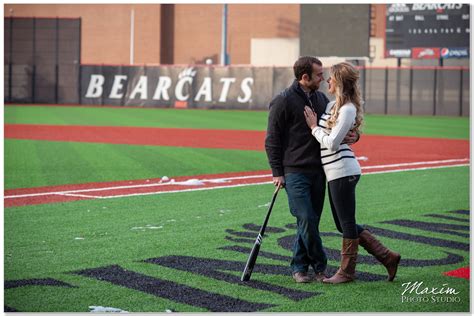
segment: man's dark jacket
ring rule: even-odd
[[[313,137],[304,117],[304,108],[306,104],[311,107],[311,103],[319,118],[324,112],[329,99],[322,93],[317,91],[310,95],[311,102],[296,80],[295,80],[292,85],[283,91],[272,100],[269,106],[270,110],[268,120],[267,132],[265,142],[265,146],[267,155],[272,171],[273,177],[282,176],[286,173],[297,172],[303,172],[307,173],[312,172],[322,171],[320,148],[319,142]]]

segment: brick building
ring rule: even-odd
[[[81,18],[81,64],[202,64],[209,60],[214,64],[220,64],[223,4],[4,4],[4,17],[42,17]],[[228,4],[228,37],[227,50],[231,64],[241,64],[289,66],[300,54],[300,4]],[[368,27],[370,64],[376,66],[397,66],[396,58],[384,58],[385,22],[386,4],[372,4],[370,8],[370,27]],[[437,60],[416,60],[404,59],[404,64],[415,64],[437,65]],[[453,65],[465,65],[468,60],[448,60]]]

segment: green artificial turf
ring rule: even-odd
[[[261,130],[265,128],[267,113],[263,111],[214,110],[209,110],[146,108],[141,107],[133,108],[107,107],[55,106],[5,106],[5,123],[12,124],[38,124],[61,125],[108,126],[126,126],[172,128],[224,129],[243,130]]]
[[[401,266],[395,283],[357,281],[340,287],[317,284],[301,285],[293,283],[289,275],[254,273],[252,280],[286,288],[320,294],[297,302],[272,291],[253,288],[187,271],[141,262],[145,259],[169,256],[188,256],[207,259],[238,261],[243,269],[248,254],[220,249],[225,246],[251,247],[252,243],[241,242],[239,233],[250,233],[242,225],[250,223],[261,225],[273,189],[270,184],[244,187],[98,200],[92,200],[6,208],[4,212],[4,262],[5,280],[53,278],[71,284],[72,288],[49,286],[28,286],[6,289],[4,293],[6,306],[25,312],[87,312],[90,306],[110,306],[133,312],[205,312],[209,309],[179,302],[180,295],[168,299],[70,273],[78,270],[117,265],[127,270],[219,295],[224,295],[250,302],[276,305],[261,311],[287,312],[469,312],[469,280],[444,276],[443,272],[469,266],[469,251],[383,236],[379,238],[388,246],[400,252],[405,260],[434,260],[445,258],[449,253],[464,258],[459,263],[440,265]],[[4,139],[5,189],[104,181],[142,179],[268,169],[265,152],[230,150],[22,140]],[[392,220],[408,220],[457,225],[469,225],[465,222],[423,216],[429,214],[447,215],[462,220],[470,216],[448,212],[455,210],[469,210],[469,167],[452,167],[448,168],[365,175],[358,185],[358,205],[357,218],[359,223],[415,236],[469,243],[468,231],[449,229],[443,232],[404,227],[382,222]],[[267,112],[120,108],[42,106],[5,106],[4,117],[6,124],[87,125],[259,130],[265,131]],[[364,133],[371,134],[469,139],[469,118],[367,115]],[[423,281],[426,287],[440,287],[446,284],[458,290],[460,302],[448,303],[401,303],[402,283]],[[293,236],[295,230],[284,227],[295,222],[288,211],[286,195],[281,193],[268,224],[285,231],[266,234],[261,251],[288,257],[292,254],[277,243],[280,238]],[[335,232],[327,200],[321,223],[321,232]],[[384,268],[377,264],[358,264],[358,271],[384,275]],[[341,242],[338,236],[323,236],[325,247],[338,250]],[[267,258],[261,255],[256,263],[287,267],[289,262]],[[220,271],[211,271],[212,276],[224,273],[240,277],[240,271]],[[337,266],[338,261],[330,260],[329,265]],[[253,231],[249,234],[254,239],[257,232]]]
[[[187,256],[240,262],[243,269],[248,253],[240,253],[218,248],[236,245],[249,247],[253,244],[226,239],[226,237],[240,238],[231,231],[246,231],[242,226],[247,223],[261,225],[273,188],[270,184],[254,186],[101,200],[95,200],[6,208],[4,212],[4,268],[5,280],[51,278],[72,284],[73,288],[46,286],[27,286],[4,290],[5,305],[26,312],[87,312],[90,305],[110,306],[133,312],[164,312],[168,309],[180,312],[205,312],[207,309],[163,298],[106,282],[69,273],[78,270],[102,267],[116,264],[127,270],[194,288],[251,302],[276,305],[263,311],[288,312],[469,312],[469,280],[443,276],[441,273],[469,265],[469,252],[461,250],[386,237],[379,237],[385,244],[401,253],[403,260],[431,260],[447,257],[447,252],[464,257],[462,261],[454,264],[411,267],[401,266],[393,284],[383,281],[370,282],[358,281],[351,284],[332,286],[317,284],[295,284],[288,275],[276,275],[254,272],[251,280],[269,283],[276,286],[320,294],[297,302],[277,293],[219,280],[194,273],[142,262],[144,259],[168,256]],[[469,237],[441,232],[406,228],[381,222],[391,220],[406,220],[469,225],[455,220],[444,220],[423,216],[427,214],[439,214],[467,220],[468,215],[456,214],[449,211],[469,208],[469,167],[452,167],[438,169],[367,175],[363,176],[358,186],[357,197],[358,202],[357,219],[359,223],[423,237],[469,243]],[[421,281],[428,287],[441,287],[444,283],[457,290],[460,302],[448,303],[401,303],[402,283]],[[278,245],[278,238],[294,235],[294,230],[284,226],[295,222],[288,210],[286,195],[283,191],[277,200],[268,226],[284,228],[283,232],[266,234],[261,251],[287,256],[292,254]],[[320,227],[322,232],[335,232],[327,200]],[[385,275],[384,268],[378,264],[358,264],[357,271]],[[341,242],[338,236],[324,236],[324,246],[337,250]],[[287,267],[289,263],[260,256],[256,265],[270,264]],[[240,271],[223,271],[219,272],[240,276]],[[329,264],[335,266],[339,263],[331,259]],[[361,255],[368,255],[364,250],[360,250]]]
[[[221,129],[240,130],[266,130],[268,111],[198,110],[189,110],[146,108],[93,107],[67,106],[4,106],[4,121],[8,124],[37,124],[60,125],[127,126],[173,128]],[[369,134],[396,136],[407,136],[469,139],[469,117],[398,116],[366,115],[364,127],[364,133]]]
[[[269,169],[265,152],[251,151],[173,147],[125,145],[71,142],[57,142],[5,139],[4,144],[4,161],[5,167],[4,184],[6,189],[68,184],[156,178],[184,176]]]
[[[369,134],[392,136],[412,136],[421,137],[442,138],[465,139],[469,139],[470,132],[469,121],[469,117],[417,116],[380,115],[366,115],[363,131]]]

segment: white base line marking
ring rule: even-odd
[[[241,184],[222,186],[202,188],[188,189],[182,190],[164,191],[141,193],[136,193],[121,195],[103,196],[100,198],[104,199],[117,198],[122,197],[139,196],[159,194],[175,193],[186,192],[199,191],[219,189],[225,188],[242,187],[256,185],[270,184],[274,182],[270,181],[264,181],[266,182],[251,183],[245,184]],[[423,170],[444,168],[453,167],[465,166],[469,166],[469,164],[460,164],[456,165],[443,166],[429,167],[414,168],[404,169],[400,169],[384,171],[380,171],[364,173],[363,175],[370,175],[375,174],[390,173],[408,171]]]
[[[463,159],[459,159],[443,160],[437,161],[419,162],[403,163],[397,164],[385,165],[371,166],[361,167],[361,169],[378,169],[392,167],[408,166],[423,165],[446,163],[458,162],[462,162],[469,161],[469,158],[465,158]]]
[[[35,193],[18,195],[5,196],[4,199],[8,199],[39,196],[56,195],[66,195],[90,198],[106,198],[127,196],[156,194],[165,193],[185,192],[202,190],[206,190],[218,188],[226,188],[236,186],[242,186],[259,184],[263,184],[268,182],[262,182],[247,184],[232,185],[213,187],[178,190],[149,193],[137,193],[128,195],[102,196],[92,196],[76,194],[82,192],[91,192],[115,190],[121,189],[142,188],[157,186],[181,185],[186,184],[186,180],[181,182],[172,182],[149,184],[109,187],[92,189],[87,189],[64,191]],[[396,164],[372,166],[361,167],[362,170],[369,169],[378,169],[414,165],[435,164],[470,161],[468,157],[463,159],[456,159],[433,161]],[[234,180],[260,178],[272,177],[271,173],[264,175],[240,176],[215,179],[208,179],[200,180],[203,182],[209,182]],[[363,174],[381,173],[396,172],[414,170],[420,170],[431,169],[455,166],[465,166],[470,164],[458,164],[456,165],[451,165],[435,167],[413,168],[392,170],[388,171],[372,172],[365,173]]]
[[[3,198],[11,198],[28,197],[48,195],[77,193],[84,192],[93,192],[114,190],[125,189],[138,188],[142,188],[158,186],[181,185],[187,185],[187,181],[182,181],[180,182],[172,182],[149,184],[144,184],[124,186],[118,186],[110,187],[85,189],[65,191],[46,192],[18,195],[6,196]],[[272,174],[267,174],[265,175],[242,176],[214,179],[205,179],[200,182],[208,182],[212,183],[218,180],[221,181],[233,180],[248,179],[257,178],[270,177]]]
[[[246,186],[257,185],[270,184],[274,182],[270,181],[266,181],[264,182],[253,183],[245,184],[240,184],[221,186],[214,187],[187,189],[182,190],[164,191],[153,192],[141,193],[135,193],[122,195],[104,196],[101,198],[106,199],[107,199],[119,197],[140,196],[147,195],[151,195],[169,193],[189,192],[196,191],[200,191],[217,189],[226,188],[242,187]]]
[[[470,166],[470,164],[457,164],[453,165],[437,166],[413,168],[402,169],[398,169],[382,171],[373,171],[365,173],[362,174],[364,175],[369,175],[376,174],[389,173],[400,172],[409,171],[424,170],[437,169],[453,167]]]
[[[93,198],[93,199],[98,198],[103,198],[100,196],[84,195],[80,194],[64,193],[57,193],[54,195],[69,196],[76,197]]]

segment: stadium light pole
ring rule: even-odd
[[[221,65],[225,65],[224,66],[228,64],[227,55],[227,4],[223,4],[222,19],[222,33],[221,38],[222,36],[221,43]]]
[[[131,10],[130,25],[130,64],[133,65],[134,63],[134,9]]]

